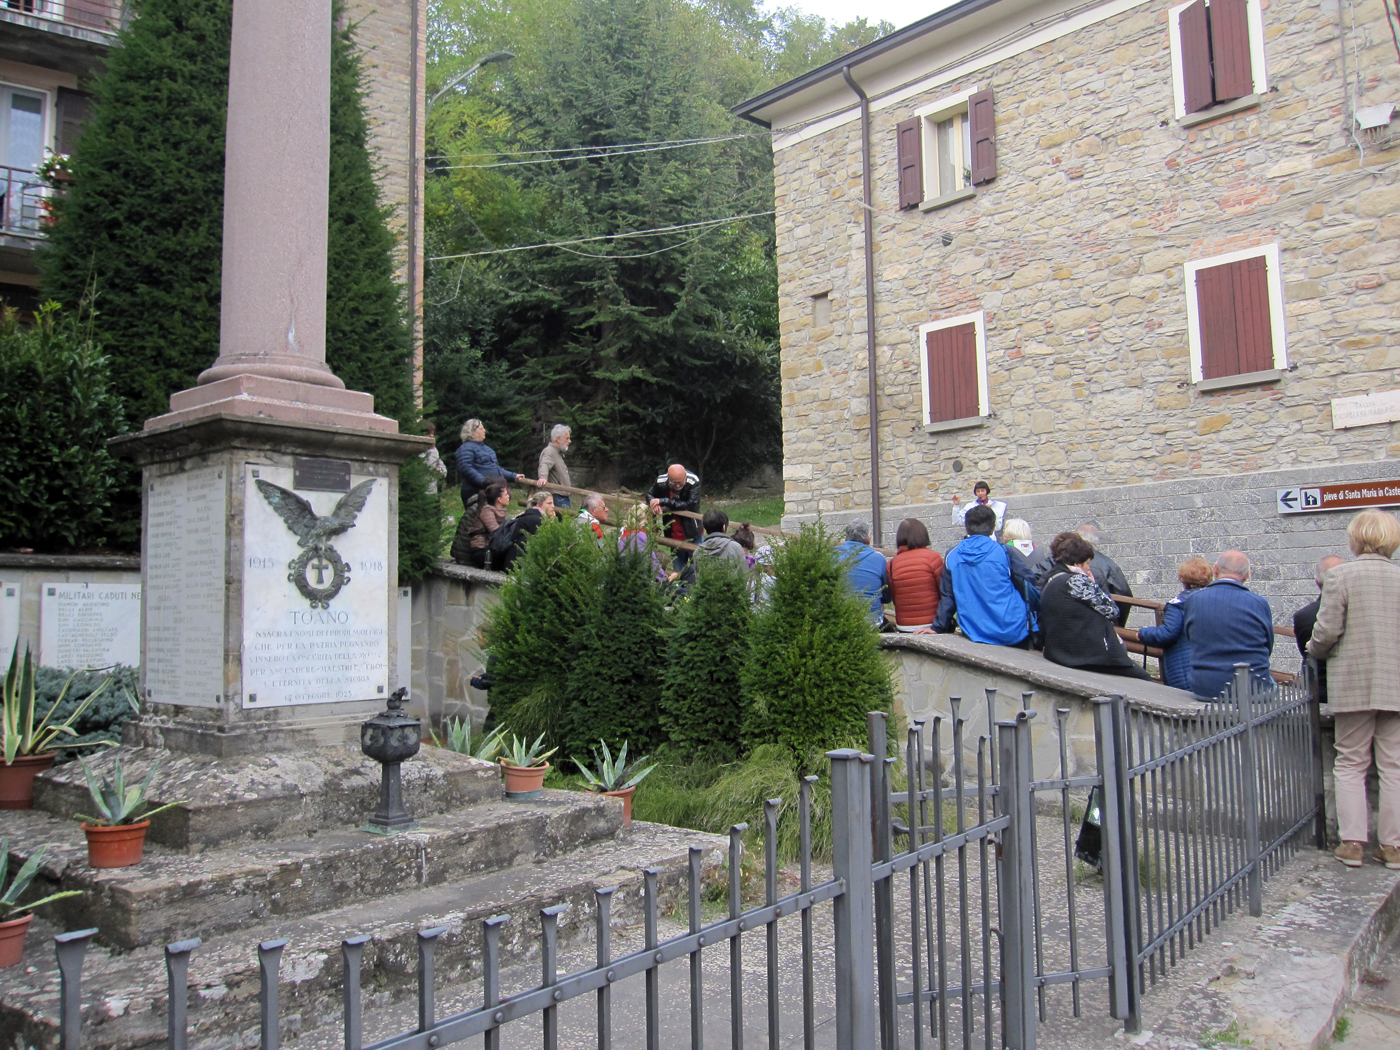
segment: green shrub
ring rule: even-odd
[[[111,675],[117,679],[83,714],[72,727],[80,735],[63,738],[67,746],[55,748],[59,762],[69,761],[89,750],[76,745],[102,740],[120,742],[122,725],[138,714],[137,700],[139,681],[137,669],[119,666],[110,671],[74,671],[40,667],[35,674],[36,713],[38,718],[47,718],[71,673],[73,677],[66,696],[53,717],[53,721],[61,721],[74,710]]]
[[[629,742],[634,752],[653,749],[661,740],[660,712],[661,682],[666,655],[664,598],[656,583],[651,550],[608,545],[600,560],[596,582],[597,598],[581,618],[571,642],[564,741],[566,754],[584,754],[598,741]]]
[[[429,491],[429,486],[441,478],[418,455],[401,464],[399,475],[398,516],[398,581],[400,586],[406,586],[420,580],[437,565],[443,541],[442,515],[438,494]]]
[[[701,557],[696,563],[698,576],[687,600],[678,604],[674,629],[670,630],[661,700],[662,724],[671,741],[688,749],[692,754],[731,758],[739,753],[743,711],[741,675],[749,647],[751,620],[746,577],[727,562]]]
[[[800,755],[864,738],[867,712],[891,710],[893,699],[888,667],[880,656],[877,630],[869,623],[868,604],[851,593],[844,579],[844,572],[824,527],[809,525],[774,549],[774,577],[767,604],[755,613],[750,652],[742,678],[747,700],[743,736],[748,747],[779,742]]]
[[[492,659],[491,716],[495,724],[505,723],[522,736],[533,737],[543,731],[550,741],[560,742],[567,680],[575,657],[570,645],[577,629],[598,599],[595,571],[603,556],[592,533],[580,530],[572,519],[546,520],[526,544],[487,619],[486,633]]]
[[[106,447],[107,438],[126,430],[121,400],[111,389],[108,361],[88,330],[71,315],[61,315],[55,302],[42,306],[32,327],[20,326],[16,312],[7,309],[0,318],[0,547],[22,546],[43,550],[84,547],[100,543],[105,533],[107,511],[122,468]]]

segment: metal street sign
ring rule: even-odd
[[[1369,507],[1400,506],[1400,481],[1336,484],[1305,488],[1299,487],[1276,490],[1278,514],[1318,513],[1327,511],[1359,509]]]

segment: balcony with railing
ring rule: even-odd
[[[52,191],[34,171],[0,165],[0,238],[7,242],[12,238],[35,240],[42,236],[47,222],[47,204]]]
[[[0,0],[0,21],[26,26],[30,28],[86,37],[90,34],[110,35],[120,28],[123,20],[125,4],[122,0]]]

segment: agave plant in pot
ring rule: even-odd
[[[61,720],[54,720],[77,673],[68,677],[59,695],[42,718],[37,714],[36,671],[28,646],[21,662],[17,641],[0,691],[0,766],[0,809],[27,809],[32,807],[34,777],[54,764],[56,747],[65,745],[64,738],[79,736],[74,726],[82,715],[112,684],[115,678],[111,675]],[[108,740],[71,746],[108,746]]]
[[[9,839],[0,839],[0,969],[18,964],[22,958],[26,934],[33,917],[33,909],[60,899],[81,895],[80,891],[74,890],[58,892],[24,904],[19,904],[19,898],[28,887],[41,865],[47,847],[41,847],[26,860],[6,886],[6,879],[9,863]]]
[[[183,800],[168,803],[152,809],[146,809],[149,790],[159,764],[153,764],[144,781],[136,785],[128,785],[120,758],[115,762],[111,775],[98,780],[90,766],[80,758],[91,796],[99,816],[78,815],[88,842],[90,866],[94,868],[118,868],[132,866],[140,862],[151,817],[160,812],[184,804]]]
[[[544,777],[551,767],[547,760],[557,749],[541,752],[544,735],[537,737],[533,744],[527,746],[524,739],[512,734],[499,760],[502,768],[506,798],[523,799],[538,797],[542,790]]]
[[[623,802],[625,828],[631,824],[633,796],[639,783],[656,768],[656,763],[639,769],[647,761],[648,756],[637,759],[629,766],[627,762],[628,741],[624,741],[615,760],[605,740],[600,740],[602,757],[596,747],[592,748],[593,764],[591,768],[577,757],[571,759],[584,777],[590,791],[599,792],[606,796],[618,798]]]

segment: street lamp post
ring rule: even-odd
[[[456,87],[468,81],[485,65],[496,63],[502,63],[515,57],[513,51],[501,50],[489,54],[480,59],[463,72],[453,77],[427,101],[427,109],[431,110],[432,106],[446,93]]]

